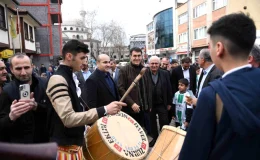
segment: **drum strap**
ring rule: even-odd
[[[221,99],[217,93],[216,96],[216,119],[217,125],[219,123],[222,113],[223,107],[223,103]]]

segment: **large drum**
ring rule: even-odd
[[[87,160],[112,160],[127,159],[131,160],[136,159],[136,160],[145,158],[148,152],[149,146],[147,137],[141,126],[130,116],[123,112],[119,112],[118,114],[111,116],[106,116],[98,120],[91,128],[88,132],[86,136],[86,148],[83,152],[84,156]]]
[[[156,143],[151,152],[148,156],[147,160],[177,160],[179,156],[180,151],[182,147],[186,134],[186,132],[178,128],[170,126],[164,126],[160,135],[156,142]]]

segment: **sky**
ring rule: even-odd
[[[99,23],[109,22],[109,21],[113,20],[117,22],[124,28],[128,40],[131,35],[140,34],[146,34],[146,25],[152,21],[154,15],[163,9],[165,9],[173,6],[174,0],[63,0],[62,9],[63,22],[70,21],[74,19],[80,19],[79,10],[83,9],[87,11],[91,11],[96,10],[97,12],[96,22]]]

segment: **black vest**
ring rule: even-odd
[[[54,141],[58,143],[58,145],[77,145],[82,146],[84,137],[83,135],[85,127],[84,126],[68,128],[64,126],[58,115],[54,109],[53,106],[50,112],[50,127],[51,141]],[[72,68],[69,67],[64,65],[60,65],[55,75],[59,75],[63,77],[67,81],[68,85],[68,89],[69,95],[71,99],[72,105],[75,112],[82,112],[83,108],[80,106],[80,102],[76,92],[76,86],[72,76],[73,72],[72,73]]]

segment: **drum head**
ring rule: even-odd
[[[149,146],[147,137],[141,126],[131,117],[127,114],[123,112],[119,112],[118,114],[111,116],[106,116],[102,118],[100,118],[97,122],[98,129],[101,136],[103,140],[106,144],[113,152],[126,159],[144,159],[148,152]]]

